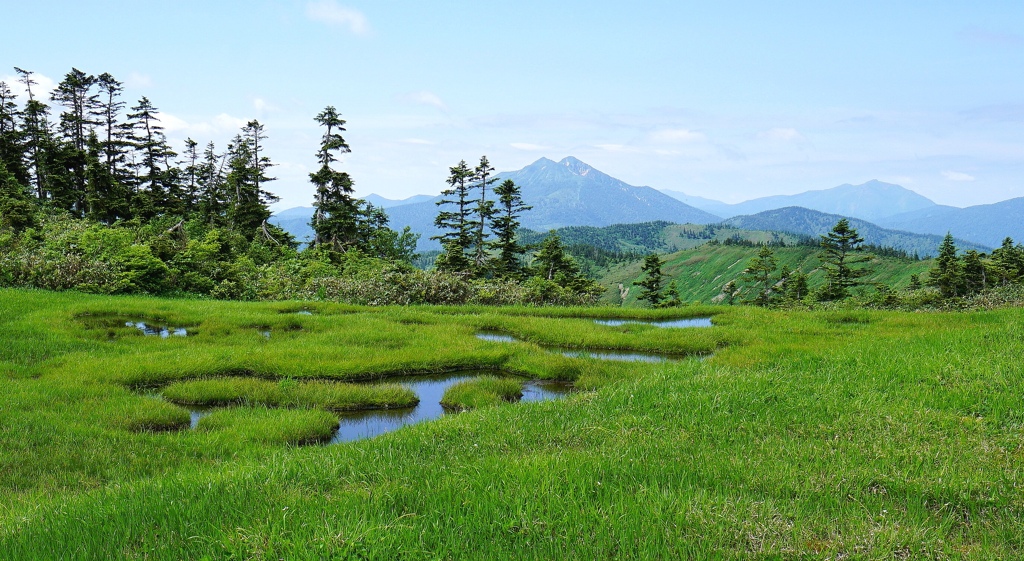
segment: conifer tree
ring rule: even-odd
[[[498,198],[498,205],[493,219],[491,228],[495,235],[495,240],[490,246],[498,252],[495,262],[494,269],[496,274],[501,277],[516,278],[520,277],[524,271],[520,261],[521,255],[525,252],[525,248],[517,242],[517,232],[520,226],[519,217],[526,211],[533,208],[523,202],[519,187],[510,179],[502,182],[494,191]]]
[[[823,250],[819,255],[826,273],[826,282],[820,293],[821,299],[826,300],[842,299],[849,295],[849,290],[859,283],[858,279],[870,273],[865,267],[855,267],[871,260],[872,255],[860,253],[859,249],[864,240],[858,233],[856,229],[851,227],[847,218],[842,218],[837,223],[826,235],[821,236],[820,244]]]
[[[661,305],[663,307],[678,307],[682,305],[681,297],[676,280],[672,280],[666,289],[665,294],[666,298]]]
[[[140,156],[137,166],[137,189],[133,202],[134,214],[148,219],[169,211],[174,212],[179,201],[174,201],[169,198],[167,160],[175,155],[168,145],[157,114],[158,111],[146,97],[142,97],[137,105],[130,109],[134,112],[127,115],[132,125],[133,143]]]
[[[183,196],[184,208],[186,215],[191,214],[197,209],[200,197],[199,192],[199,184],[202,171],[198,149],[198,143],[189,137],[185,142],[185,149],[183,153],[182,169],[183,179]]]
[[[442,234],[430,238],[441,241],[443,252],[436,261],[436,267],[440,270],[454,272],[470,272],[472,263],[466,253],[473,242],[474,226],[471,216],[470,183],[473,173],[464,160],[450,169],[450,175],[446,181],[450,188],[441,192],[442,198],[436,205],[454,205],[454,211],[440,211],[435,219],[435,225],[442,230]]]
[[[50,137],[48,119],[49,107],[35,98],[32,87],[38,83],[32,78],[33,72],[15,67],[21,82],[25,87],[28,97],[24,112],[24,128],[27,156],[37,199],[43,200],[47,199],[45,149],[49,145]]]
[[[472,248],[473,258],[473,264],[478,273],[483,272],[487,255],[487,241],[486,228],[494,214],[494,201],[488,199],[487,194],[488,187],[500,178],[492,177],[494,169],[490,164],[486,156],[482,156],[478,165],[475,169],[472,176],[473,188],[479,190],[479,196],[474,209],[475,218],[471,222],[474,232]]]
[[[794,301],[798,301],[802,300],[809,294],[808,283],[808,276],[799,269],[792,272],[787,283],[786,292],[787,299]]]
[[[226,189],[226,181],[224,168],[227,160],[227,155],[217,154],[214,143],[209,141],[204,151],[202,163],[198,166],[197,175],[198,197],[197,209],[202,222],[213,227],[226,225],[226,219],[229,200]]]
[[[1018,282],[1024,275],[1024,247],[1019,245],[1015,246],[1012,238],[1006,237],[1003,241],[1000,247],[994,250],[991,257],[992,265],[992,269],[994,274],[993,282],[997,282],[1004,285],[1009,283]]]
[[[914,292],[922,289],[922,284],[920,280],[920,274],[915,274],[910,276],[910,282],[908,286],[908,291]]]
[[[748,266],[743,272],[742,279],[746,282],[750,283],[755,290],[755,296],[748,301],[760,306],[769,306],[773,298],[773,287],[775,283],[774,273],[777,267],[777,261],[771,248],[767,245],[761,247],[757,256],[753,258]]]
[[[943,297],[949,298],[963,294],[963,277],[960,261],[957,257],[957,251],[952,233],[947,233],[940,246],[935,266],[929,272],[928,284],[938,289]]]
[[[988,284],[987,272],[985,264],[982,259],[984,255],[973,249],[966,252],[962,258],[961,268],[963,275],[963,287],[966,294],[976,294],[981,292],[987,288]]]
[[[20,129],[21,113],[16,102],[17,96],[12,91],[7,83],[0,81],[0,160],[5,166],[6,170],[19,184],[28,185],[30,180],[28,170],[24,164],[25,156],[24,134]]]
[[[663,297],[661,293],[663,273],[661,269],[664,263],[656,252],[645,256],[641,271],[643,275],[640,281],[634,283],[642,289],[638,296],[638,300],[647,301],[651,307],[658,307],[662,301]]]
[[[228,221],[232,229],[251,240],[261,232],[269,236],[263,227],[271,215],[268,205],[279,200],[276,196],[259,187],[260,184],[272,180],[263,174],[264,168],[254,154],[254,144],[248,136],[237,135],[229,148],[228,170],[226,178],[227,190],[230,200],[228,211]]]
[[[354,195],[353,182],[348,173],[334,170],[330,165],[338,160],[338,155],[352,152],[341,133],[345,131],[345,122],[333,106],[328,106],[314,118],[324,129],[320,147],[317,153],[317,160],[320,165],[319,171],[310,174],[310,180],[316,188],[314,204],[315,210],[311,224],[315,234],[312,246],[328,245],[337,251],[343,251],[357,243],[360,205]]]

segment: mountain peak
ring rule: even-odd
[[[572,156],[568,156],[557,163],[565,166],[576,175],[585,176],[594,171],[593,167]]]

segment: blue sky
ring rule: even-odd
[[[732,202],[878,179],[903,185],[944,204],[966,207],[1024,195],[1024,2],[872,2],[581,2],[413,2],[336,0],[164,1],[37,1],[6,4],[0,78],[9,82],[15,66],[36,71],[41,82],[58,81],[72,66],[93,74],[109,72],[127,84],[129,101],[145,95],[162,111],[169,136],[178,150],[186,137],[223,146],[244,122],[256,117],[267,125],[269,156],[279,164],[271,189],[283,198],[278,208],[310,204],[313,192],[307,181],[320,134],[311,118],[327,104],[335,105],[348,121],[346,138],[354,151],[342,162],[362,195],[374,192],[392,198],[440,191],[450,165],[486,154],[499,170],[517,169],[543,156],[557,160],[570,154],[626,182]]]

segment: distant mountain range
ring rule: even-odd
[[[875,180],[859,185],[844,184],[834,188],[787,195],[770,196],[733,204],[673,191],[660,191],[644,186],[633,186],[612,177],[572,157],[556,162],[544,157],[520,170],[498,174],[501,179],[512,179],[520,186],[525,202],[534,207],[521,218],[523,227],[540,232],[567,226],[603,226],[658,221],[705,224],[743,217],[744,228],[756,228],[746,222],[764,224],[766,229],[813,235],[824,233],[815,229],[826,215],[832,227],[840,215],[858,220],[872,232],[869,242],[931,254],[937,244],[924,251],[930,236],[942,236],[948,231],[963,242],[962,248],[996,248],[1007,235],[1018,242],[1024,241],[1024,197],[993,204],[961,208],[939,205],[927,198],[901,186]],[[406,226],[421,234],[419,250],[439,249],[439,244],[429,238],[439,233],[433,223],[438,211],[439,196],[419,195],[394,201],[371,193],[364,199],[387,210],[391,227],[398,230]],[[271,220],[302,240],[312,238],[312,231],[308,225],[313,209],[309,207],[299,207],[278,212]],[[910,234],[925,234],[925,238],[909,243],[886,243],[882,239],[899,240]],[[794,207],[818,213],[801,215]],[[787,212],[764,214],[782,209]]]
[[[685,204],[653,188],[632,186],[599,171],[575,158],[568,157],[558,162],[542,158],[520,170],[497,174],[500,180],[511,179],[520,187],[524,201],[533,207],[521,217],[522,227],[543,231],[566,226],[606,226],[614,224],[659,221],[704,224],[719,222],[720,217]],[[403,203],[387,207],[391,228],[399,230],[407,226],[421,234],[418,250],[440,249],[440,245],[429,238],[440,233],[433,223],[438,211],[439,196],[418,202],[397,201]],[[308,225],[312,207],[299,207],[276,214],[272,221],[302,240],[313,235]],[[373,195],[366,200],[394,202]]]
[[[786,232],[816,237],[827,233],[843,216],[825,213],[800,207],[787,207],[765,211],[752,215],[734,217],[724,221],[725,225],[748,230],[764,230]],[[869,222],[854,218],[849,218],[850,223],[867,244],[897,248],[922,257],[935,256],[943,236],[929,234],[920,234],[883,228]],[[963,240],[956,240],[958,249],[964,250],[974,249],[987,252],[992,248]]]
[[[892,215],[935,207],[936,203],[925,197],[898,185],[873,180],[860,185],[845,184],[831,189],[809,191],[793,195],[778,195],[754,199],[735,204],[728,204],[718,201],[691,196],[675,191],[663,191],[686,203],[725,218],[736,216],[756,214],[764,211],[788,207],[801,207],[827,213],[859,218],[873,222]]]

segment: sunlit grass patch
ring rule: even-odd
[[[468,380],[454,384],[445,391],[441,403],[446,409],[455,410],[467,410],[496,405],[501,403],[514,401],[522,396],[522,380],[509,377],[481,376],[474,379]]]
[[[299,445],[328,441],[337,429],[338,419],[334,414],[320,409],[279,409],[260,407],[233,407],[217,410],[201,418],[196,428],[199,432],[217,433],[219,437],[231,439],[239,443],[286,444]]]
[[[161,431],[178,430],[189,427],[190,421],[190,415],[188,411],[180,407],[155,398],[133,399],[113,404],[107,412],[109,424],[114,427],[135,432],[148,431]]]
[[[396,384],[358,384],[315,381],[301,381],[289,378],[276,381],[239,377],[220,378],[184,381],[170,384],[162,392],[163,396],[172,402],[184,405],[215,406],[242,404],[276,407],[320,408],[340,411],[351,410],[408,407],[416,404],[418,399],[413,391]]]

